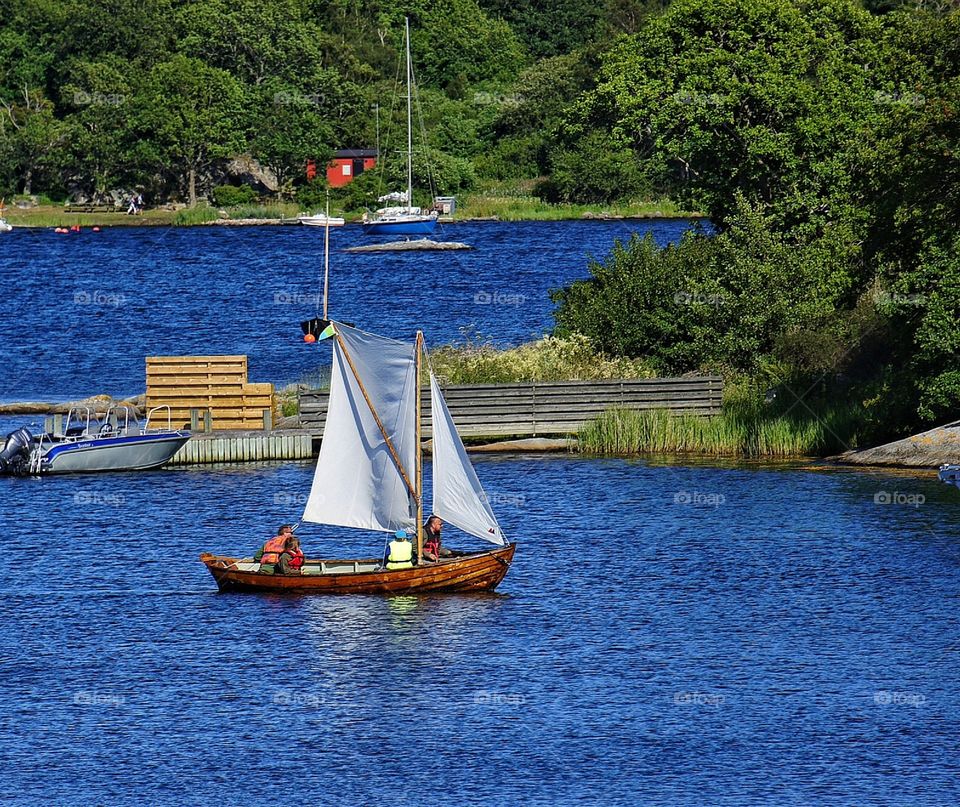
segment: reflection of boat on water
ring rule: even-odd
[[[325,226],[335,227],[344,226],[346,219],[339,217],[331,217],[324,213],[318,213],[311,215],[302,215],[298,216],[298,220],[303,225],[319,227],[327,227]]]
[[[302,521],[391,533],[400,530],[417,533],[409,567],[386,569],[379,558],[336,560],[306,559],[300,574],[287,575],[264,572],[252,558],[239,559],[204,553],[201,558],[222,591],[261,591],[318,593],[395,593],[493,590],[507,573],[517,545],[507,543],[457,432],[435,377],[430,372],[430,393],[433,429],[433,513],[464,532],[495,544],[497,548],[426,562],[423,558],[423,498],[420,408],[422,363],[426,353],[421,333],[412,344],[370,334],[337,322],[326,322],[321,334],[334,342],[329,404],[320,454]]]
[[[432,235],[437,225],[438,214],[436,210],[425,211],[418,207],[412,206],[412,155],[413,151],[412,134],[412,98],[413,74],[411,58],[409,18],[405,23],[407,129],[406,157],[407,161],[407,186],[405,192],[398,191],[379,197],[378,202],[396,202],[402,204],[381,208],[370,217],[364,216],[363,231],[365,235]]]
[[[150,411],[142,428],[129,406],[112,406],[101,416],[88,407],[74,407],[68,414],[62,432],[51,431],[35,436],[23,427],[8,435],[0,455],[0,473],[24,475],[140,470],[156,468],[168,462],[190,438],[190,433],[173,429],[169,419],[169,407],[160,407]],[[161,408],[167,408],[167,428],[151,428],[151,417]]]
[[[939,468],[939,478],[942,482],[960,487],[960,465],[951,465],[945,464]]]

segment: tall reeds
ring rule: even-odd
[[[775,412],[760,402],[738,400],[725,403],[721,414],[709,417],[686,414],[675,415],[664,409],[647,410],[611,409],[583,428],[578,436],[578,447],[581,452],[617,455],[648,453],[681,453],[711,456],[773,457],[819,456],[842,451],[855,446],[862,413],[857,406],[843,402],[829,407],[821,405],[814,411],[799,407],[788,412]]]

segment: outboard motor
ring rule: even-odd
[[[0,453],[0,474],[12,474],[25,473],[28,469],[33,436],[26,428],[20,428],[9,434],[6,438],[3,449]]]

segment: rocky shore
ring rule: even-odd
[[[842,464],[862,466],[881,466],[911,468],[938,468],[942,465],[960,463],[960,421],[956,421],[907,438],[876,447],[846,452],[830,459]]]

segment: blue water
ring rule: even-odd
[[[4,280],[4,315],[0,320],[0,401],[74,399],[94,394],[130,395],[144,391],[144,355],[248,354],[251,380],[284,383],[307,380],[321,363],[319,348],[302,343],[299,322],[315,315],[322,285],[323,233],[320,228],[288,227],[110,228],[98,234],[58,235],[49,230],[15,230],[0,241],[0,275]],[[407,336],[422,327],[430,346],[464,340],[464,333],[502,345],[519,343],[549,331],[553,324],[548,291],[587,275],[588,257],[604,258],[617,240],[651,231],[661,245],[676,239],[692,224],[688,221],[548,222],[446,224],[440,238],[470,242],[474,251],[406,254],[347,254],[343,248],[367,242],[358,227],[350,226],[332,231],[330,314],[386,335]]]
[[[309,486],[310,465],[298,463],[35,480],[0,478],[5,564],[0,610],[0,801],[16,804],[132,804],[647,805],[953,805],[960,801],[960,686],[956,677],[960,655],[960,495],[930,477],[792,466],[677,464],[555,456],[478,458],[477,467],[507,533],[521,542],[513,567],[496,595],[407,598],[220,595],[196,556],[202,550],[247,554],[281,522],[295,517]],[[381,539],[303,527],[308,553],[377,553]]]

